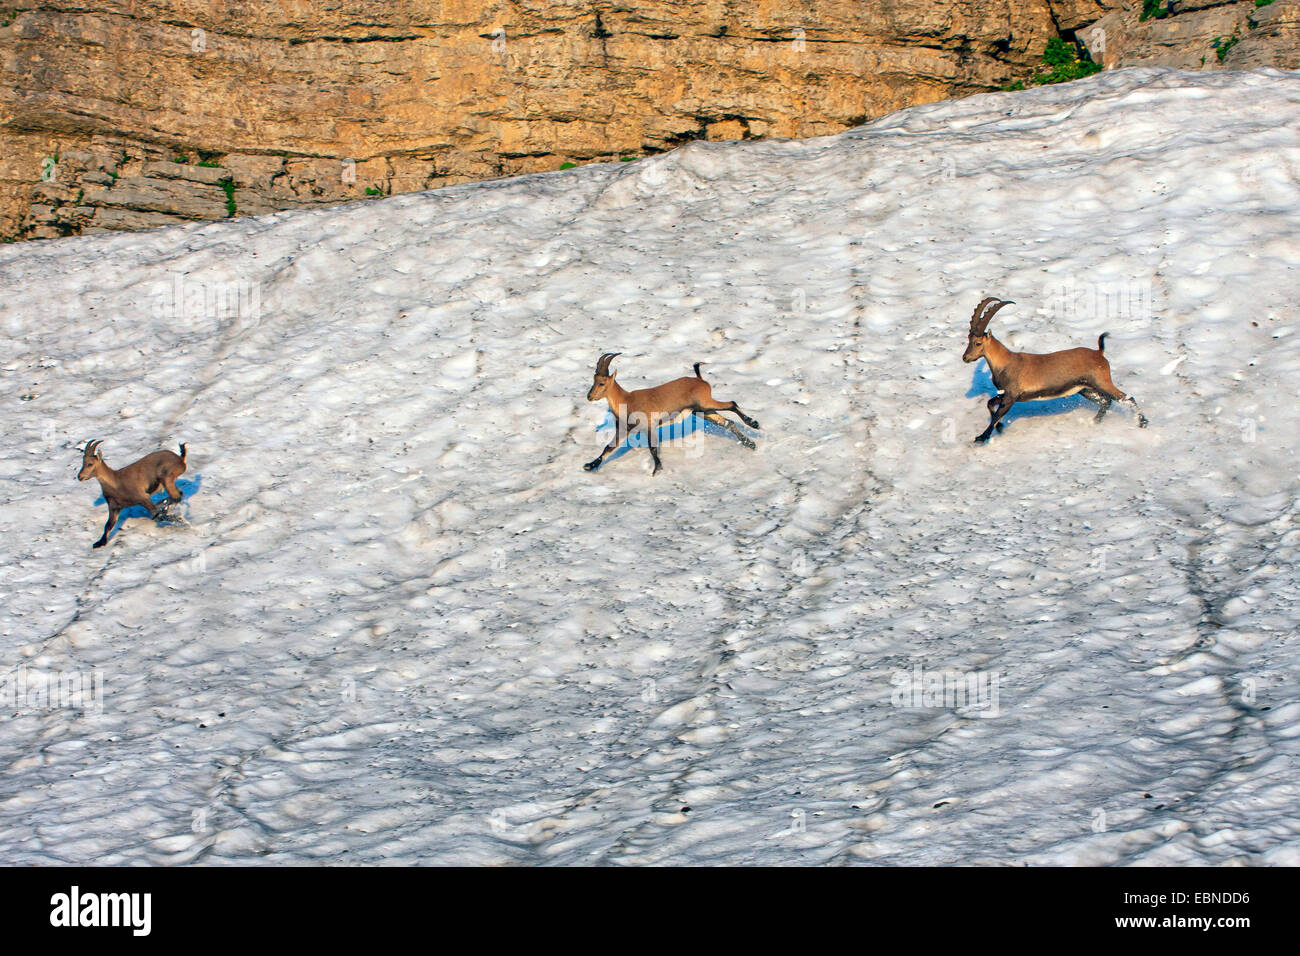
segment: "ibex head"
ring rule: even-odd
[[[622,353],[604,353],[598,361],[594,376],[593,384],[588,394],[588,400],[594,402],[605,398],[609,385],[614,380],[616,373],[609,372],[609,366],[612,359]]]
[[[1014,303],[1007,300],[1001,300],[991,296],[981,301],[972,314],[967,347],[963,355],[963,362],[968,363],[976,362],[983,355],[988,336],[987,327],[993,316],[1003,307]]]
[[[83,451],[83,463],[78,475],[78,481],[84,481],[94,477],[98,466],[103,460],[98,450],[103,441],[90,440],[86,444]]]

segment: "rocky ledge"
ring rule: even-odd
[[[970,0],[939,4],[926,0],[798,0],[785,4],[651,0],[630,6],[595,0],[464,3],[457,0],[295,0],[257,5],[231,0],[11,0],[0,21],[0,239],[35,238],[132,229],[388,195],[474,180],[654,154],[693,139],[804,137],[834,133],[900,108],[1031,81],[1050,39],[1060,36],[1107,68],[1156,63],[1201,70],[1300,65],[1300,0]]]

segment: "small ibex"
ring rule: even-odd
[[[167,450],[156,451],[119,470],[114,469],[107,465],[99,451],[100,441],[89,441],[83,450],[83,463],[77,479],[83,482],[93,477],[99,481],[109,512],[102,536],[91,547],[98,548],[105,545],[121,511],[134,505],[143,506],[153,518],[158,516],[159,508],[150,497],[160,487],[165,488],[170,504],[182,500],[182,495],[175,483],[176,478],[186,471],[186,445],[180,444],[180,455]]]
[[[986,330],[994,314],[1011,302],[988,296],[976,307],[971,320],[968,343],[962,360],[970,364],[983,357],[987,362],[997,393],[986,403],[992,420],[987,427],[975,440],[984,443],[1014,404],[1023,401],[1054,399],[1079,393],[1100,407],[1093,422],[1101,422],[1113,400],[1129,406],[1136,412],[1139,428],[1149,424],[1132,397],[1121,392],[1112,381],[1109,363],[1103,353],[1106,333],[1101,333],[1096,350],[1081,347],[1044,354],[1023,353],[1011,351]]]
[[[588,399],[591,403],[605,398],[616,418],[616,434],[597,458],[584,465],[584,470],[594,470],[631,435],[640,432],[645,434],[654,463],[653,474],[657,474],[661,469],[657,435],[658,428],[686,410],[725,429],[751,450],[756,447],[754,441],[738,429],[734,423],[718,414],[725,411],[735,413],[750,429],[759,429],[758,422],[743,413],[735,402],[717,400],[712,397],[710,385],[700,376],[700,362],[694,365],[695,377],[682,377],[652,388],[625,391],[615,380],[615,373],[609,371],[610,361],[620,353],[605,353],[598,361]]]

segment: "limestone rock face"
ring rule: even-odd
[[[1127,3],[1110,10],[1078,32],[1078,38],[1084,43],[1094,60],[1108,69],[1138,65],[1160,65],[1188,69],[1218,69],[1239,70],[1267,66],[1300,69],[1300,0],[1272,0],[1259,7],[1254,0],[1161,0],[1155,14],[1142,21],[1142,3]]]
[[[1033,71],[1049,37],[1101,28],[1107,66],[1162,61],[1197,67],[1211,36],[1242,34],[1221,64],[1212,48],[1206,66],[1294,65],[1297,0],[1219,4],[1190,0],[1171,17],[1139,22],[1140,0],[888,0],[644,0],[632,5],[599,0],[275,0],[10,0],[0,22],[0,238],[37,238],[247,214],[372,197],[503,175],[559,169],[565,163],[615,160],[668,150],[688,140],[813,136],[833,133],[906,106],[993,89]]]

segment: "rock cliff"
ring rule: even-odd
[[[1143,20],[1140,0],[786,0],[647,0],[633,4],[600,0],[528,0],[474,3],[459,0],[11,0],[0,12],[0,238],[36,238],[153,226],[372,197],[492,177],[651,154],[699,138],[803,137],[830,134],[906,106],[998,88],[1033,72],[1051,36],[1079,37],[1108,68],[1143,62],[1193,67],[1295,66],[1300,0],[1172,3]]]

